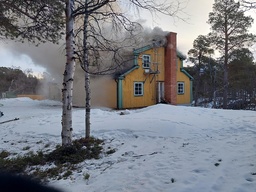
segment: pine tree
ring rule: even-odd
[[[202,83],[201,80],[201,74],[200,70],[203,70],[203,65],[202,67],[203,60],[205,56],[209,56],[214,53],[214,51],[210,46],[210,41],[208,37],[201,35],[200,35],[194,40],[193,44],[193,48],[188,51],[189,59],[192,63],[194,63],[196,70],[195,76],[193,76],[195,79],[194,92],[194,96],[195,106],[197,106],[197,101],[200,95]]]
[[[230,59],[230,53],[234,50],[242,47],[246,45],[255,41],[255,36],[247,31],[251,26],[253,22],[252,16],[245,16],[244,11],[240,7],[240,3],[238,3],[233,0],[215,0],[213,7],[213,11],[209,13],[209,18],[208,22],[211,26],[211,32],[210,34],[212,41],[216,48],[223,56],[223,69],[224,73],[223,78],[224,89],[223,96],[223,108],[227,108],[228,98],[228,66]]]
[[[8,38],[14,40],[18,40],[23,42],[25,39],[29,41],[37,44],[41,42],[49,41],[55,43],[62,37],[62,35],[64,24],[63,9],[64,11],[64,3],[59,0],[42,0],[38,1],[28,0],[0,0],[0,38]]]
[[[228,70],[229,70],[229,76],[230,90],[232,94],[232,100],[239,100],[245,103],[255,97],[254,93],[256,88],[255,84],[256,78],[256,67],[253,61],[254,61],[253,53],[248,49],[246,48],[240,48],[242,49],[234,50],[231,54],[231,59]]]

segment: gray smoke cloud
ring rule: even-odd
[[[24,54],[29,56],[32,60],[34,64],[46,68],[47,72],[45,76],[49,80],[45,81],[46,84],[43,88],[46,90],[41,90],[40,93],[49,94],[49,90],[57,90],[56,96],[49,97],[60,100],[60,91],[62,87],[63,74],[65,67],[66,62],[65,51],[65,43],[64,41],[57,45],[50,43],[41,44],[37,46],[27,43],[21,43],[9,41],[3,46],[9,50],[15,55],[20,55]],[[106,103],[112,102],[111,103],[115,102],[115,98],[108,98],[106,91],[104,88],[104,82],[108,81],[113,77],[107,76],[101,76],[97,78],[92,78],[91,86],[93,102],[91,103],[95,106],[106,106]],[[153,39],[159,40],[165,37],[168,32],[164,31],[160,28],[157,27],[153,29],[147,28],[139,28],[135,35],[136,40],[133,46],[131,46],[127,49],[131,54],[132,48],[138,48],[151,43]],[[83,106],[85,93],[84,88],[84,73],[81,68],[79,63],[76,63],[76,69],[74,81],[74,105]],[[52,81],[54,83],[54,87],[49,87],[49,81]],[[106,94],[104,101],[100,96]],[[108,29],[105,30],[109,31]]]
[[[11,41],[7,41],[4,45],[2,42],[2,45],[5,49],[9,50],[12,54],[17,56],[18,57],[24,54],[28,56],[32,59],[32,61],[36,66],[40,66],[46,68],[47,72],[48,73],[49,73],[51,77],[55,79],[55,81],[60,82],[62,81],[62,75],[64,71],[65,63],[65,51],[64,42],[61,43],[57,45],[55,44],[49,43],[41,44],[38,46],[28,43],[23,43]]]

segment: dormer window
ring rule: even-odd
[[[150,63],[151,59],[150,55],[143,55],[142,58],[142,64],[143,68],[150,68]]]

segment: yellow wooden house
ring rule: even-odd
[[[116,77],[117,87],[117,104],[116,108],[120,109],[131,108],[136,108],[148,106],[163,102],[176,105],[179,104],[190,104],[192,101],[192,84],[193,78],[187,73],[183,67],[183,62],[185,58],[181,53],[177,51],[176,44],[176,33],[170,32],[166,37],[166,41],[164,40],[154,42],[151,44],[135,50],[133,51],[134,57],[134,62],[133,67],[120,74]]]
[[[160,41],[155,41],[146,46],[133,50],[133,60],[128,69],[123,69],[116,74],[114,78],[112,76],[92,78],[91,83],[91,103],[93,107],[103,107],[120,109],[145,107],[159,103],[167,103],[175,105],[189,105],[192,101],[192,82],[193,78],[184,70],[183,65],[185,58],[181,53],[177,51],[176,44],[176,33],[171,32]],[[84,79],[79,77],[83,76],[83,70],[79,75],[77,69],[74,81],[74,89],[73,102],[74,106],[84,106],[84,101],[85,95],[84,90],[80,88],[84,86]]]

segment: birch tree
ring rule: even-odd
[[[208,22],[211,26],[211,32],[210,34],[212,38],[212,43],[215,44],[216,49],[223,55],[223,69],[224,73],[223,78],[224,89],[223,96],[223,109],[227,108],[228,98],[228,66],[230,58],[230,52],[236,49],[244,46],[255,41],[255,35],[248,32],[248,31],[252,24],[253,20],[251,16],[245,16],[244,11],[240,7],[240,3],[238,3],[233,0],[215,0],[213,7],[213,11],[209,13],[209,17]]]
[[[73,82],[75,69],[74,46],[75,46],[74,37],[74,18],[73,14],[74,8],[74,0],[66,0],[66,7],[65,11],[66,17],[66,62],[65,69],[63,77],[62,101],[62,130],[61,134],[62,140],[62,145],[64,146],[71,145],[72,143],[72,133],[73,129],[72,124],[72,108],[73,86]]]
[[[0,36],[2,39],[6,38],[14,40],[18,40],[24,42],[25,39],[36,44],[49,41],[55,43],[57,43],[62,38],[65,18],[64,17],[64,2],[66,3],[65,13],[66,15],[66,56],[67,60],[63,79],[62,100],[63,104],[62,111],[62,130],[61,134],[62,138],[62,145],[70,145],[72,140],[72,102],[73,80],[75,67],[74,56],[74,35],[73,31],[74,19],[73,13],[74,7],[74,0],[61,1],[63,0],[42,0],[38,1],[26,0],[0,0],[0,14],[1,18],[0,23]]]
[[[90,74],[100,74],[112,71],[117,67],[112,65],[114,64],[120,65],[122,61],[120,53],[123,48],[128,47],[135,38],[134,34],[137,29],[141,27],[139,23],[135,22],[124,13],[120,5],[125,4],[135,11],[144,10],[148,11],[152,14],[156,14],[158,13],[169,16],[177,16],[177,13],[180,9],[180,3],[168,3],[161,1],[127,0],[125,3],[119,0],[102,0],[96,1],[86,0],[82,0],[77,2],[75,11],[73,16],[82,19],[82,26],[78,31],[83,33],[82,38],[83,45],[81,50],[76,50],[80,57],[81,65],[85,73],[85,89],[86,93],[85,104],[85,137],[90,138],[90,114],[91,106],[90,101],[91,97],[90,84]],[[121,33],[128,33],[130,41],[123,42],[128,38],[119,38]],[[105,58],[105,67],[101,68],[102,54]],[[91,67],[95,70],[95,65],[102,69],[92,73]],[[106,33],[105,27],[107,27],[112,32]]]

